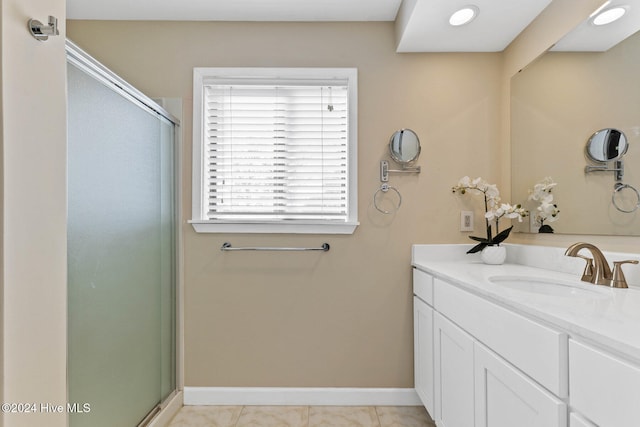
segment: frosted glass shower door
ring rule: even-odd
[[[173,153],[174,125],[158,115],[108,87],[72,64],[68,68],[68,355],[69,402],[90,405],[90,412],[69,414],[71,427],[134,427],[175,389],[175,266]]]

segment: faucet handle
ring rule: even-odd
[[[579,254],[576,254],[577,257],[584,259],[586,263],[581,280],[587,282],[594,283],[594,268],[593,259]]]
[[[621,265],[627,263],[633,264],[637,264],[640,262],[637,260],[626,260],[622,261],[617,261],[613,263],[614,267],[612,276],[613,276],[611,283],[611,287],[620,288],[628,288],[626,280],[622,270]]]

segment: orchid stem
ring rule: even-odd
[[[490,230],[490,224],[489,219],[485,217],[486,226],[487,230],[487,238],[489,241],[492,237]],[[488,212],[488,206],[486,192],[483,192],[484,197],[485,213]]]

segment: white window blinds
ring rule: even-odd
[[[349,113],[348,84],[345,80],[289,82],[285,84],[241,83],[208,83],[203,86],[204,109],[203,186],[203,212],[208,220],[260,221],[265,222],[289,220],[324,220],[347,221],[349,217],[349,140]]]

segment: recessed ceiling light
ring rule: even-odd
[[[605,25],[613,22],[621,18],[626,12],[626,7],[613,7],[615,8],[608,9],[602,12],[597,15],[592,19],[592,23],[597,26]]]
[[[469,5],[460,9],[452,14],[449,20],[449,24],[453,26],[459,26],[464,25],[469,23],[478,15],[479,11],[478,7],[474,5]]]

